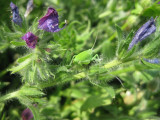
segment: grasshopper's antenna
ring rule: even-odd
[[[116,76],[115,77],[121,84],[123,88],[125,88],[121,80]]]
[[[114,74],[108,73],[109,74],[117,79],[121,84],[123,88],[125,88],[122,82],[118,77],[113,75]]]
[[[98,36],[98,33],[97,33],[94,43],[91,49],[93,49],[97,40]]]

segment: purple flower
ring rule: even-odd
[[[33,10],[34,5],[33,4],[33,0],[29,0],[27,4],[27,9],[24,16],[27,17],[29,13]]]
[[[41,29],[42,29],[49,32],[57,32],[63,29],[66,25],[66,23],[64,27],[60,29],[59,26],[58,14],[56,10],[53,8],[49,7],[48,10],[48,11],[45,16],[42,17],[39,21],[39,23],[38,28]]]
[[[20,17],[18,8],[15,4],[11,2],[10,5],[12,12],[13,16],[12,21],[16,24],[21,26],[22,22],[22,18]]]
[[[156,58],[154,59],[144,59],[145,61],[153,64],[159,64],[160,62],[160,60]]]
[[[22,113],[22,119],[25,120],[31,120],[33,117],[33,115],[30,109],[29,108],[25,109]]]
[[[30,32],[26,33],[22,38],[24,40],[25,40],[28,47],[34,49],[37,43],[37,39],[39,38],[32,33]]]
[[[159,2],[156,4],[160,4],[160,0]]]
[[[143,40],[156,31],[155,20],[152,18],[144,24],[141,28],[139,28],[135,35],[133,39],[129,45],[128,51],[129,50],[134,46],[134,45]]]

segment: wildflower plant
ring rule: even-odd
[[[91,119],[89,115],[93,113],[98,116],[98,113],[104,113],[100,111],[95,114],[98,107],[101,106],[108,106],[105,108],[111,116],[113,115],[122,120],[126,117],[132,119],[131,115],[135,114],[136,114],[136,119],[150,118],[145,116],[145,110],[144,112],[144,117],[137,113],[132,113],[135,110],[131,110],[130,115],[125,115],[123,110],[118,110],[117,114],[110,112],[117,107],[112,103],[117,94],[123,96],[125,105],[130,103],[125,102],[126,95],[125,97],[124,93],[128,88],[132,92],[135,90],[134,85],[139,79],[129,74],[132,73],[137,74],[137,70],[141,77],[148,76],[148,79],[156,81],[156,78],[146,72],[146,70],[151,70],[159,71],[160,65],[159,61],[160,35],[160,18],[157,16],[150,19],[151,16],[145,19],[138,30],[131,30],[125,38],[122,29],[127,29],[128,23],[125,24],[122,28],[117,25],[110,24],[116,28],[116,31],[109,39],[107,35],[102,34],[106,29],[111,30],[110,26],[104,29],[103,25],[97,25],[97,28],[91,28],[91,23],[93,19],[88,20],[88,26],[82,25],[80,17],[78,21],[74,20],[68,23],[59,21],[59,12],[57,9],[50,6],[47,9],[47,13],[42,17],[38,16],[32,21],[27,21],[31,10],[32,12],[33,0],[28,3],[27,11],[24,18],[19,15],[21,13],[15,4],[11,2],[10,6],[13,14],[13,21],[12,28],[5,27],[4,29],[0,29],[0,39],[6,41],[2,41],[0,50],[3,52],[8,48],[17,49],[21,52],[16,60],[1,74],[6,74],[8,71],[12,74],[20,75],[21,83],[22,85],[13,91],[0,96],[0,103],[4,106],[6,101],[12,100],[17,100],[23,105],[25,110],[22,114],[22,119],[30,119],[34,118],[35,120],[48,119],[64,119],[71,114],[72,118]],[[115,7],[117,1],[113,0],[110,3],[109,11],[100,14],[97,20],[109,15],[116,10]],[[48,98],[45,90],[54,86],[58,88],[54,91],[60,96],[52,95]],[[101,51],[105,48],[106,42],[109,46],[110,52],[115,52],[110,56]],[[67,97],[65,104],[69,104],[72,107],[64,106],[59,105],[61,97]],[[117,80],[121,89],[118,90],[111,85],[112,80]],[[95,36],[97,31],[98,31],[97,41],[94,48],[88,50],[94,43]],[[69,84],[70,88],[63,91],[62,85]],[[139,94],[139,99],[143,98],[144,91],[143,90],[137,94]],[[128,16],[126,11],[124,18]],[[114,22],[118,22],[118,20],[113,19]],[[72,98],[77,100],[71,102]],[[102,30],[97,29],[101,26]],[[145,71],[144,75],[140,73]],[[129,17],[133,18],[134,14]],[[101,6],[101,2],[97,6]],[[131,83],[131,79],[135,79]],[[120,105],[122,101],[119,99]],[[91,18],[95,16],[90,15]],[[105,21],[103,20],[98,23],[103,22]],[[104,37],[108,38],[106,41]],[[122,115],[119,117],[118,113]],[[156,117],[153,113],[152,116]],[[134,109],[140,109],[139,107]],[[78,25],[79,31],[77,28]]]

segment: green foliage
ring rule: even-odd
[[[7,14],[11,15],[8,11],[4,11],[4,7],[9,9],[9,2],[1,0],[7,5],[1,6],[2,19],[0,27],[0,89],[1,93],[0,102],[0,118],[3,120],[15,119],[20,119],[23,109],[28,108],[32,111],[35,120],[61,120],[65,119],[74,120],[105,120],[106,118],[109,120],[136,120],[159,119],[159,111],[160,107],[159,98],[160,84],[159,80],[160,74],[160,65],[146,62],[144,59],[159,58],[160,41],[159,36],[160,28],[159,7],[158,0],[154,3],[150,0],[142,0],[138,1],[126,0],[125,2],[122,0],[104,0],[100,1],[92,0],[91,1],[81,0],[77,1],[73,0],[69,1],[49,0],[45,1],[34,0],[34,8],[27,18],[22,17],[26,9],[26,5],[27,1],[14,1],[18,7],[23,20],[23,23],[21,27],[12,22]],[[68,24],[63,30],[55,33],[46,32],[42,30],[38,29],[38,21],[46,12],[48,6],[52,6],[58,11],[60,28],[66,23],[62,22],[66,19]],[[145,21],[152,16],[156,18],[156,32],[152,35],[133,47],[130,51],[128,47],[134,36],[136,30],[143,25]],[[30,49],[21,38],[26,32],[31,32],[38,36],[38,41],[35,49]],[[93,44],[96,37],[97,37],[95,47]],[[7,12],[6,17],[3,13]],[[149,16],[147,18],[142,16]]]
[[[147,62],[146,61],[142,59],[142,62],[146,65],[154,69],[159,69],[160,67],[160,65],[158,64],[154,64]]]
[[[143,15],[146,16],[154,16],[155,17],[160,15],[159,12],[160,12],[160,8],[159,4],[156,3],[160,2],[158,0],[146,9],[143,11]]]
[[[90,96],[84,103],[81,107],[81,111],[85,111],[90,110],[97,107],[105,105],[107,105],[111,104],[111,100],[106,96],[100,95],[102,96]]]
[[[21,70],[27,66],[31,63],[31,59],[26,59],[28,60],[23,61],[20,65],[15,67],[9,70],[13,72],[11,73],[13,73],[17,72]]]
[[[119,60],[120,59],[125,59],[131,56],[135,51],[135,47],[133,48],[129,51],[128,52],[129,43],[131,42],[133,35],[133,31],[130,32],[126,39],[123,39],[123,34],[121,28],[119,28],[116,24],[116,27],[118,35],[118,44],[116,54]]]
[[[11,41],[10,43],[16,46],[16,47],[20,46],[24,46],[25,44],[25,42],[19,42]]]
[[[156,57],[159,52],[160,42],[160,40],[158,36],[156,39],[152,41],[147,45],[145,47],[142,52],[142,55],[147,58],[149,58]]]

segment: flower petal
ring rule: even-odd
[[[63,29],[64,27],[60,29],[59,28],[59,24],[58,15],[57,11],[53,8],[49,7],[48,10],[48,11],[45,16],[42,17],[39,21],[39,23],[38,28],[41,29],[42,29],[49,32],[57,32]]]
[[[25,34],[22,38],[24,40],[25,40],[28,47],[34,49],[36,46],[38,37],[33,34],[34,33],[29,32]]]
[[[11,2],[10,5],[12,11],[13,17],[12,19],[14,23],[20,26],[21,26],[22,22],[22,18],[20,17],[18,8],[15,4]]]
[[[22,119],[25,120],[31,120],[33,117],[33,115],[30,109],[29,108],[25,109],[22,113]]]
[[[29,14],[33,9],[34,5],[33,4],[33,0],[29,0],[27,4],[27,9],[24,16],[27,17]]]
[[[141,28],[139,28],[134,37],[132,41],[129,45],[128,51],[129,50],[134,46],[134,45],[143,40],[156,31],[155,20],[152,18],[144,24]]]
[[[159,64],[160,62],[160,60],[156,58],[154,59],[144,59],[145,61],[153,64]]]

